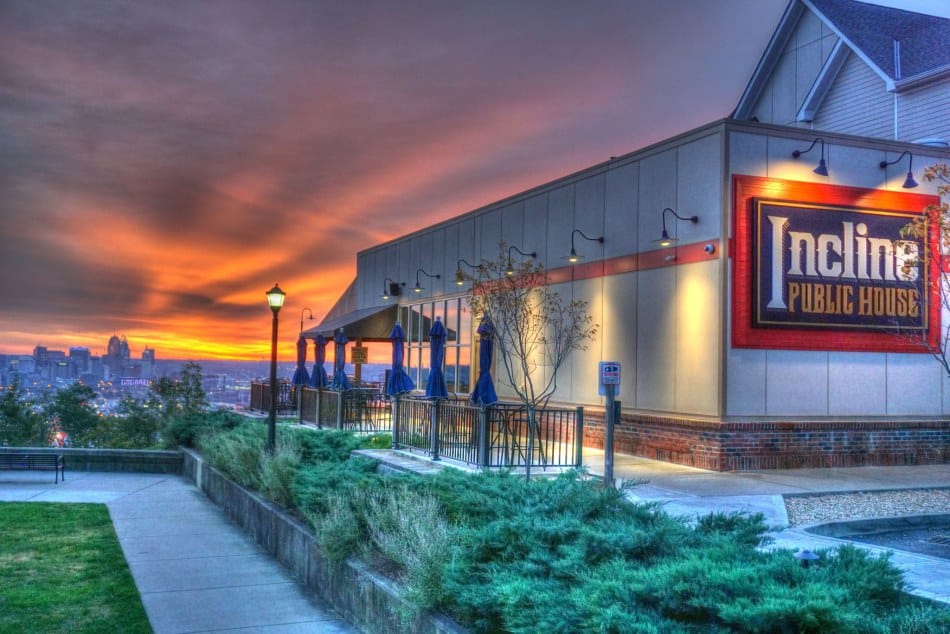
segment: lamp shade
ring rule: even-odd
[[[277,311],[281,308],[284,302],[286,295],[275,282],[274,287],[268,291],[266,293],[268,304],[272,310]]]

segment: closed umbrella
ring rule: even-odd
[[[435,399],[446,399],[448,395],[443,371],[444,351],[446,336],[446,331],[440,317],[438,316],[429,333],[430,343],[430,370],[426,386],[425,397]]]
[[[315,388],[319,388],[326,387],[329,383],[328,375],[325,369],[326,345],[326,339],[323,335],[318,334],[315,339],[315,364],[310,379],[309,386]]]
[[[490,372],[493,353],[493,325],[486,315],[481,321],[477,331],[480,338],[479,345],[479,375],[470,399],[473,403],[480,405],[489,405],[498,401],[498,399]]]
[[[388,382],[386,386],[386,394],[390,396],[395,396],[413,390],[415,386],[412,380],[405,371],[403,367],[405,334],[401,325],[397,320],[390,334],[390,338],[392,342],[392,366]]]
[[[303,386],[308,384],[310,378],[305,366],[307,345],[306,340],[302,334],[298,338],[297,345],[297,363],[295,371],[292,378],[292,385],[297,386]]]
[[[334,336],[335,348],[334,370],[332,384],[333,389],[345,390],[350,389],[349,382],[345,372],[345,345],[349,341],[344,333],[343,328],[340,328]]]

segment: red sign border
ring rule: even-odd
[[[752,328],[754,255],[753,250],[753,201],[757,198],[779,199],[790,202],[893,211],[924,214],[924,207],[940,203],[937,196],[922,194],[869,189],[733,174],[732,251],[732,346],[736,348],[925,353],[930,352],[921,342],[904,339],[894,333],[866,331],[860,332],[835,331],[823,332],[805,328]],[[927,346],[936,347],[940,324],[940,266],[930,266],[929,329],[927,333]],[[931,244],[937,244],[938,229],[936,225],[932,226]]]

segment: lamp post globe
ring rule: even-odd
[[[274,287],[265,293],[273,315],[272,326],[270,378],[270,404],[268,424],[267,451],[274,453],[276,442],[276,409],[278,397],[277,374],[277,345],[278,323],[278,314],[284,302],[286,295],[275,282]]]

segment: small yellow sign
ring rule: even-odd
[[[367,348],[362,346],[356,346],[351,349],[351,363],[356,364],[363,364],[367,363],[368,356],[367,352]]]

